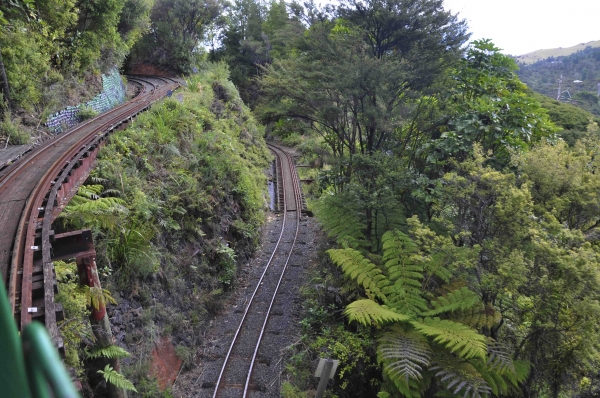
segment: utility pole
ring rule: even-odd
[[[560,76],[558,89],[557,98],[555,99],[560,100],[561,95],[562,93],[562,89],[563,75],[561,74]]]

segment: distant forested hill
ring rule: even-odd
[[[552,57],[530,64],[520,64],[520,70],[518,74],[521,80],[529,86],[532,90],[553,98],[557,98],[560,76],[564,76],[561,88],[561,100],[580,106],[596,115],[600,115],[600,105],[598,101],[598,85],[600,81],[600,48],[589,47],[569,56]]]

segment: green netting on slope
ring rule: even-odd
[[[99,113],[107,111],[124,102],[126,97],[126,90],[119,73],[117,69],[113,69],[108,75],[102,75],[103,91],[91,100],[83,104],[76,106],[70,106],[50,116],[47,120],[46,124],[51,132],[58,134],[63,132],[67,129],[81,122],[79,115],[80,109],[84,107],[89,107]]]

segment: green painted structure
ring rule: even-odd
[[[20,336],[10,309],[4,282],[0,277],[0,396],[8,398],[73,398],[80,397],[73,384],[71,379],[62,362],[43,325],[38,322],[33,322],[27,325]]]

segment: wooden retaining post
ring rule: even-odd
[[[91,231],[89,230],[80,230],[56,235],[52,246],[54,254],[53,260],[65,259],[75,257],[78,269],[80,283],[91,288],[101,289],[101,286],[96,264],[96,254]],[[113,345],[114,341],[104,301],[100,300],[98,308],[92,307],[90,318],[93,333],[96,339],[96,347],[103,348]],[[120,389],[107,382],[108,391],[111,398],[126,398],[127,394],[126,390]],[[120,371],[120,364],[118,358],[109,359],[105,357],[105,364],[109,364],[114,370]]]

